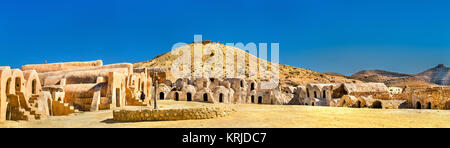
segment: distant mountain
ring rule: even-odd
[[[442,64],[439,64],[439,65],[433,68],[427,70],[423,72],[416,75],[414,76],[416,77],[431,83],[442,85],[450,85],[450,72],[449,70],[450,68]]]
[[[442,63],[435,67],[418,74],[406,74],[400,73],[381,70],[364,70],[356,73],[347,78],[355,79],[367,82],[379,82],[384,83],[389,86],[406,87],[404,86],[421,88],[428,87],[432,87],[440,85],[450,85],[450,75],[449,68],[443,65]]]

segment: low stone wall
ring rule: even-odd
[[[165,109],[155,110],[151,109],[143,110],[117,110],[113,111],[113,120],[118,121],[159,121],[182,120],[206,119],[227,116],[232,112],[232,108],[216,107],[204,107],[202,108],[193,108],[171,109]]]

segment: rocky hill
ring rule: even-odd
[[[324,73],[320,73],[307,69],[294,67],[292,66],[280,64],[280,72],[279,74],[282,85],[296,86],[299,85],[305,85],[309,83],[344,83],[359,82],[361,81],[346,78],[346,77],[338,75],[331,75]],[[249,67],[249,63],[250,59],[256,59],[256,61],[250,61],[252,62],[265,61],[254,56],[238,48],[224,45],[219,43],[214,43],[210,41],[204,41],[196,44],[200,44],[205,49],[209,49],[212,53],[205,54],[201,57],[202,59],[202,64],[204,64],[210,57],[215,56],[220,52],[227,53],[227,50],[233,50],[232,52],[245,55],[245,59],[246,63],[245,72],[248,76]],[[158,56],[153,59],[149,61],[144,62],[134,63],[134,67],[171,67],[172,63],[180,56],[178,55],[174,55],[169,52]],[[194,49],[194,43],[183,46],[175,50],[190,51],[193,53]],[[234,62],[226,62],[224,59],[223,66],[224,70],[228,66],[236,66],[236,64],[231,65]],[[237,58],[235,55],[234,59],[235,63],[236,63]],[[173,80],[176,78],[169,78]],[[227,54],[226,56],[232,56]]]
[[[348,78],[356,79],[367,82],[380,82],[384,83],[389,86],[395,86],[402,87],[406,86],[410,87],[419,88],[434,87],[440,85],[450,85],[450,75],[449,68],[443,65],[442,63],[435,67],[418,74],[405,74],[380,70],[364,70],[354,74]]]
[[[416,75],[414,76],[420,79],[424,80],[431,83],[442,85],[450,85],[450,72],[449,70],[450,68],[442,64],[439,64],[439,65],[433,68],[427,70],[423,72]]]

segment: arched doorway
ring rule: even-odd
[[[33,81],[32,79],[32,93],[33,95],[37,93],[37,92],[36,88],[37,90],[36,85],[37,82],[35,78]]]
[[[379,101],[375,101],[374,103],[373,101],[372,108],[378,109],[381,109],[382,107],[382,103]]]
[[[318,92],[314,91],[314,98],[317,98],[317,93]]]
[[[160,92],[159,96],[160,100],[164,100],[164,94],[165,96],[164,92]]]
[[[241,85],[239,86],[244,87],[243,81],[241,79],[240,84]]]
[[[179,93],[177,92],[175,92],[175,100],[178,101],[179,101]]]
[[[357,109],[358,108],[361,108],[361,101],[358,100],[356,104]]]
[[[208,102],[208,94],[206,92],[204,95],[203,93],[203,98],[204,102]]]
[[[187,101],[192,101],[192,94],[191,93],[187,93],[187,97],[186,95],[187,99]]]
[[[258,99],[258,104],[262,104],[262,96],[259,96]]]
[[[224,96],[221,92],[219,95],[219,102],[221,102],[222,104],[223,100],[223,96]]]
[[[255,88],[255,84],[253,83],[251,83],[251,90],[254,90]]]
[[[432,103],[430,102],[427,103],[427,108],[425,109],[432,109]]]
[[[315,102],[313,102],[312,101],[311,106],[315,106]]]
[[[251,103],[255,103],[255,96],[253,94],[251,97]]]
[[[421,109],[422,107],[420,102],[417,102],[416,105],[416,109]]]

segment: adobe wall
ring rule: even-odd
[[[100,60],[96,60],[98,61],[80,62],[68,62],[62,63],[42,64],[38,64],[26,65],[22,66],[22,70],[24,71],[31,70],[36,70],[36,72],[41,73],[58,71],[76,69],[89,68],[101,66],[103,65],[103,62]]]
[[[229,108],[219,107],[205,107],[203,108],[191,108],[175,109],[171,109],[149,110],[151,109],[143,110],[113,110],[113,120],[118,121],[129,121],[133,122],[142,121],[159,121],[182,120],[191,120],[208,119],[227,116],[233,111]]]

